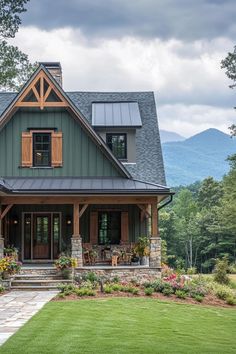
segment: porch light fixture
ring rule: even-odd
[[[19,223],[18,219],[18,218],[19,217],[15,216],[13,218],[13,223],[14,225],[18,225],[18,221]]]
[[[66,223],[68,226],[72,224],[72,221],[70,216],[67,216],[66,219]]]

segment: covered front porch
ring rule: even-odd
[[[164,196],[121,196],[117,195],[89,196],[70,196],[0,196],[1,209],[0,228],[2,237],[0,247],[1,256],[3,256],[3,249],[9,245],[18,248],[19,258],[24,264],[50,264],[62,253],[68,254],[77,259],[78,268],[99,269],[107,269],[112,268],[112,255],[117,254],[117,271],[131,267],[161,269],[161,253],[160,236],[158,230],[158,205]],[[133,251],[140,236],[150,236],[150,247],[149,262],[143,266],[139,263],[132,262]]]

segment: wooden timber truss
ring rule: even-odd
[[[14,106],[19,107],[38,107],[42,110],[46,107],[68,107],[68,103],[51,80],[49,80],[45,73],[41,70],[31,83],[22,94]]]

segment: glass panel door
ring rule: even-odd
[[[31,219],[31,215],[30,213],[28,214],[24,214],[24,259],[29,260],[27,259],[31,259],[31,225],[32,227]]]
[[[51,259],[51,215],[49,214],[34,214],[34,225],[33,246],[33,259]]]
[[[53,225],[52,223],[53,231],[53,257],[54,259],[58,258],[60,251],[60,214],[53,214]]]
[[[103,245],[108,244],[118,244],[120,243],[121,235],[121,213],[119,212],[106,211],[102,212],[99,212],[98,224],[99,224],[98,236],[98,240],[99,244]]]

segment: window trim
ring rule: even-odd
[[[48,168],[52,167],[52,131],[44,131],[41,130],[37,131],[31,131],[32,133],[32,155],[33,153],[32,160],[32,167],[35,168]],[[49,163],[46,165],[39,165],[35,163],[35,142],[35,136],[41,134],[39,135],[48,134],[46,135],[50,136],[49,143],[49,148],[48,152],[49,158]]]
[[[111,132],[107,133],[106,134],[106,143],[108,147],[117,159],[121,161],[126,161],[128,160],[127,149],[127,133]],[[108,140],[110,136],[111,137],[114,136],[124,136],[125,146],[125,157],[123,157],[121,158],[116,156],[108,144]]]

